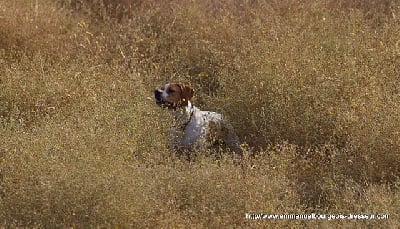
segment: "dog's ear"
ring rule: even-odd
[[[190,86],[185,84],[179,84],[179,86],[181,90],[181,102],[180,100],[181,106],[187,106],[189,101],[192,99],[194,93],[194,89]]]

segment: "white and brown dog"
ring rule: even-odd
[[[192,105],[190,101],[195,91],[188,85],[176,83],[168,83],[154,90],[154,95],[155,101],[159,106],[167,108],[174,112],[175,124],[172,133],[171,147],[178,150],[187,149],[191,150],[196,149],[203,149],[208,148],[221,141],[227,145],[235,154],[242,155],[242,150],[239,144],[239,140],[234,131],[232,126],[223,118],[221,114],[209,111],[203,111]]]

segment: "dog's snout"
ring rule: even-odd
[[[157,89],[154,90],[154,95],[156,100],[161,100],[161,98],[162,92]]]

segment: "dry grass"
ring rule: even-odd
[[[303,226],[342,227],[399,227],[400,127],[400,25],[400,5],[398,1],[368,1],[364,0],[316,1],[295,0],[277,1],[189,1],[62,0],[12,1],[0,0],[0,153],[0,225],[7,227],[184,227],[290,227]],[[228,116],[241,138],[249,145],[244,158],[238,162],[227,156],[217,158],[198,152],[190,162],[167,150],[167,131],[171,116],[161,112],[151,99],[153,87],[166,81],[189,81],[196,89],[195,103],[202,108],[219,111]],[[245,220],[245,213],[355,213],[390,214],[390,220],[349,220],[315,221],[293,220]]]

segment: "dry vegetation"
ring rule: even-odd
[[[399,227],[400,126],[400,3],[396,0],[316,0],[248,0],[194,1],[130,0],[0,0],[0,225],[6,227],[24,226],[53,227],[212,227],[302,226],[349,227]],[[153,87],[167,81],[188,81],[196,88],[195,103],[202,108],[219,111],[227,115],[234,125],[240,137],[248,144],[246,156],[238,163],[228,156],[214,158],[199,151],[191,162],[178,157],[167,149],[166,135],[171,117],[156,107],[151,99]],[[390,220],[340,220],[326,221],[284,220],[246,220],[244,215],[250,213],[353,213],[390,214]]]

